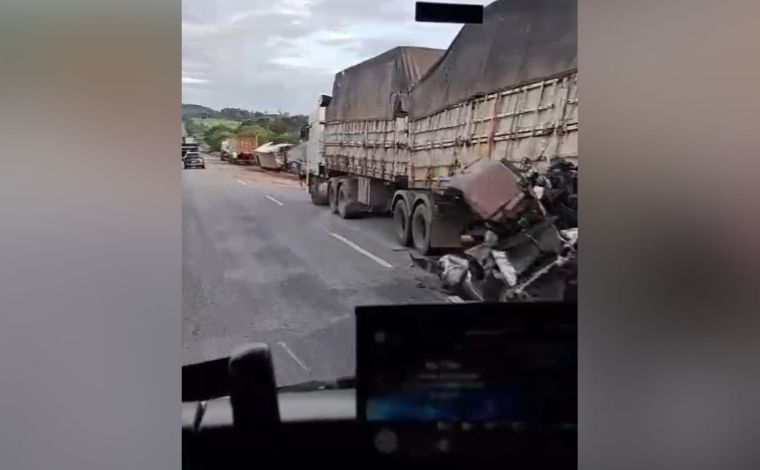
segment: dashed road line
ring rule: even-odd
[[[309,372],[312,370],[302,362],[288,346],[285,342],[279,341],[278,343],[291,357],[297,364],[305,370]]]
[[[278,200],[273,197],[269,195],[265,195],[266,198],[279,205],[280,206],[284,206],[284,204]]]
[[[387,268],[392,268],[393,265],[381,258],[371,253],[353,242],[338,234],[333,232],[329,232],[331,236],[341,241],[352,248],[360,253],[376,262],[381,265]]]
[[[235,180],[244,186],[248,186],[248,184],[246,182],[239,179]]]

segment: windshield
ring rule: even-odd
[[[355,374],[355,307],[359,305],[573,299],[577,237],[577,68],[575,3],[537,1],[535,9],[513,0],[460,2],[485,5],[483,24],[415,23],[414,1],[324,0],[183,0],[182,136],[194,138],[206,163],[182,170],[183,330],[183,365],[225,356],[243,342],[269,343],[279,386],[350,377]]]

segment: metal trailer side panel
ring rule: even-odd
[[[252,136],[236,136],[235,140],[236,144],[236,149],[239,154],[253,155],[254,151],[258,146],[256,137]]]
[[[383,121],[337,121],[326,124],[324,137],[325,167],[332,170],[394,182],[406,181],[408,187],[441,190],[450,177],[480,159],[506,160],[517,163],[527,159],[540,171],[546,169],[552,157],[561,157],[578,163],[578,112],[577,73],[573,72],[567,76],[545,80],[466,101],[427,117],[409,122],[406,117]]]
[[[276,158],[276,154],[272,152],[273,153],[258,153],[259,164],[261,168],[274,170],[281,168]]]
[[[479,159],[505,160],[517,163],[527,159],[540,171],[545,169],[553,157],[561,157],[578,163],[578,113],[577,72],[563,77],[540,81],[467,101],[410,123],[411,161],[408,186],[441,189],[451,176]]]
[[[397,182],[406,177],[409,155],[407,147],[408,138],[407,117],[388,120],[334,121],[326,123],[324,135],[324,156],[326,169],[364,176],[391,182]]]

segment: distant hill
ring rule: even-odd
[[[210,108],[201,105],[195,104],[188,104],[182,103],[182,118],[185,119],[195,118],[214,117],[221,117],[220,112]]]
[[[239,108],[224,108],[217,110],[202,105],[182,103],[182,119],[185,120],[193,118],[216,118],[240,121],[255,120],[268,120],[287,119],[304,115],[292,115],[288,113],[280,113],[282,112],[273,113],[257,111],[251,111]]]

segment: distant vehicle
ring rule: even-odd
[[[183,159],[184,169],[193,168],[198,168],[205,169],[205,162],[198,152],[188,152]]]
[[[257,159],[255,154],[255,150],[258,146],[258,139],[254,136],[235,136],[232,140],[232,144],[235,148],[231,153],[231,158],[227,160],[235,164],[258,164]]]
[[[225,139],[221,142],[220,157],[221,160],[230,160],[231,156],[235,149],[234,150],[235,143],[235,139],[229,138],[231,139]]]
[[[188,136],[182,136],[181,157],[184,158],[187,153],[194,152],[198,153],[199,146],[195,138]]]

